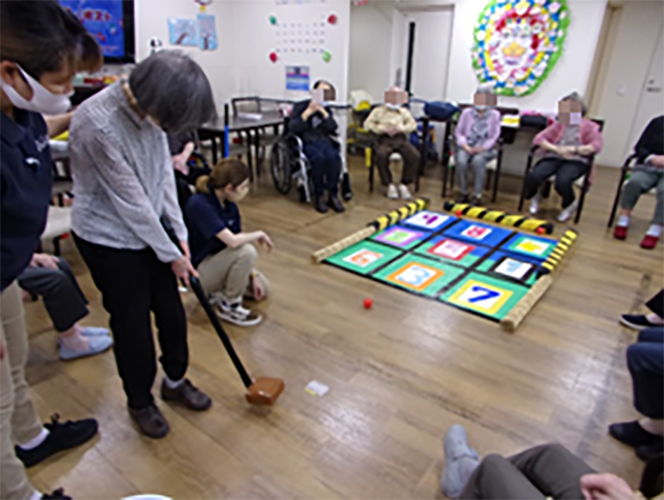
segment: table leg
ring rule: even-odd
[[[217,142],[218,136],[214,134],[210,137],[212,137],[212,157],[213,165],[216,165],[218,159]]]

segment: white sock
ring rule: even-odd
[[[630,217],[629,215],[619,215],[617,226],[622,227],[629,227]]]
[[[646,234],[652,236],[658,239],[661,235],[662,229],[662,225],[652,224],[651,225]]]
[[[17,445],[22,449],[27,451],[36,448],[44,442],[48,436],[50,432],[46,428],[42,427],[41,432],[34,438],[24,443]]]
[[[35,490],[30,497],[30,499],[28,500],[41,500],[43,497],[43,495],[37,491]]]
[[[181,378],[181,379],[177,381],[173,381],[166,375],[165,374],[164,379],[165,383],[168,388],[174,390],[179,388],[184,382],[184,378]]]

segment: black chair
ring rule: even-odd
[[[664,455],[660,455],[649,460],[644,468],[640,482],[639,490],[645,498],[652,498],[664,492]]]
[[[455,170],[454,157],[452,153],[455,142],[454,130],[457,124],[456,120],[451,119],[447,123],[443,149],[443,156],[442,160],[443,168],[443,176],[442,197],[446,197],[449,171],[451,170],[450,190],[454,188]],[[497,194],[502,164],[503,149],[505,141],[503,135],[506,129],[501,129],[501,135],[496,144],[497,157],[487,162],[486,168],[487,172],[486,183],[486,189],[490,189],[493,183],[491,201],[495,202],[497,198]],[[508,115],[519,115],[519,109],[507,107],[496,107],[501,116]],[[462,110],[473,106],[470,104],[460,104],[458,109]]]
[[[622,193],[622,189],[627,180],[628,173],[633,169],[633,165],[638,157],[637,153],[632,153],[626,160],[621,168],[621,171],[618,185],[610,216],[606,227],[611,228],[613,223],[620,199]],[[656,187],[644,194],[656,196]]]
[[[592,171],[595,155],[594,154],[587,156],[590,169],[587,174],[576,180],[573,184],[580,189],[580,192],[574,223],[578,224],[584,204],[586,194],[590,187],[590,174]],[[518,210],[521,211],[525,200],[525,180],[532,167],[533,158],[540,146],[532,146],[529,152],[519,203]],[[547,198],[551,190],[551,182],[555,177],[555,175],[549,178],[540,189],[542,194],[543,198]],[[600,133],[603,129],[604,121],[597,119],[591,119],[599,125]]]
[[[278,112],[278,102],[273,100],[264,100],[257,96],[251,96],[249,97],[240,97],[231,99],[231,104],[233,116],[238,117],[241,113],[260,114],[267,112]],[[275,126],[273,132],[270,133],[263,129],[257,130],[256,144],[260,145],[255,152],[257,169],[257,174],[260,174],[261,168],[266,158],[266,151],[268,146],[272,147],[280,140],[279,127]],[[248,131],[246,140],[251,144],[251,137]],[[244,138],[240,136],[243,142]]]

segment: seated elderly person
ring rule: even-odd
[[[474,95],[474,106],[463,110],[455,130],[455,135],[457,147],[455,155],[455,167],[459,186],[461,203],[468,203],[468,197],[467,176],[469,163],[474,177],[473,204],[480,204],[482,195],[486,171],[486,163],[497,156],[494,147],[501,133],[501,120],[500,113],[491,107],[496,106],[497,100],[490,86],[481,86]]]
[[[564,222],[569,220],[577,206],[573,186],[574,181],[585,175],[593,176],[589,156],[600,152],[603,141],[598,125],[585,117],[586,109],[579,94],[575,91],[558,102],[558,121],[537,135],[532,143],[545,151],[545,155],[534,167],[526,177],[524,183],[524,198],[530,200],[530,214],[537,214],[541,200],[539,189],[551,176],[555,175],[555,189],[562,198],[562,208],[557,221]]]
[[[420,161],[420,154],[416,147],[409,142],[408,136],[417,129],[417,124],[410,111],[402,105],[408,102],[408,94],[397,87],[393,87],[385,92],[384,104],[373,109],[363,125],[364,129],[378,135],[374,149],[375,163],[378,169],[382,184],[387,188],[387,197],[391,199],[410,199],[411,195],[408,187],[415,179]],[[403,160],[403,168],[401,182],[397,188],[393,182],[392,173],[389,167],[391,154],[396,152],[400,154]]]
[[[311,165],[311,175],[313,183],[316,210],[321,213],[327,212],[329,206],[337,212],[343,212],[345,209],[338,196],[339,183],[342,169],[342,160],[340,154],[340,146],[336,138],[338,126],[331,109],[326,103],[335,99],[335,88],[327,81],[319,80],[313,85],[312,98],[295,104],[291,113],[288,127],[291,132],[299,136],[302,140],[305,154]],[[325,190],[329,197],[325,200]]]
[[[444,440],[445,459],[441,482],[441,491],[447,498],[516,500],[520,499],[537,499],[636,500],[643,497],[638,493],[633,492],[627,483],[619,477],[612,474],[598,474],[582,460],[559,444],[548,444],[534,447],[510,457],[505,457],[495,454],[487,455],[481,462],[477,452],[468,445],[465,429],[460,425],[454,425],[449,428]]]
[[[640,244],[643,249],[654,249],[661,235],[664,222],[664,115],[652,119],[636,144],[635,149],[637,156],[637,163],[629,180],[622,188],[621,207],[617,224],[614,230],[614,237],[621,240],[626,238],[632,210],[642,194],[654,188],[657,190],[657,199],[654,216],[649,229]]]
[[[78,322],[89,314],[87,306],[88,302],[79,286],[70,266],[64,259],[47,254],[35,253],[32,258],[29,266],[18,277],[18,284],[25,293],[24,299],[31,300],[41,296],[45,307],[58,334],[58,341],[61,360],[70,360],[102,353],[113,345],[113,341],[106,328],[83,326]]]

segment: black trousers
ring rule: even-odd
[[[314,195],[318,197],[322,196],[326,188],[330,196],[336,196],[338,192],[338,188],[340,180],[342,164],[339,147],[329,139],[323,137],[323,139],[312,141],[308,141],[304,143],[304,152],[311,165],[311,173],[314,189]]]
[[[114,339],[114,351],[118,369],[130,407],[136,409],[144,408],[153,402],[151,391],[157,371],[154,339],[152,333],[150,312],[154,313],[162,355],[160,361],[167,376],[172,380],[179,380],[184,377],[188,364],[187,327],[185,312],[180,298],[176,279],[169,265],[160,261],[151,249],[137,250],[116,249],[90,243],[73,234],[76,244],[90,271],[95,284],[102,294],[103,304],[110,317],[110,325]]]
[[[664,418],[664,326],[646,328],[639,332],[638,341],[627,348],[627,364],[632,378],[633,388],[633,400],[634,408],[644,416],[657,420]]]
[[[549,444],[532,448],[510,458],[505,458],[497,454],[488,455],[475,470],[461,495],[461,499],[502,500],[532,500],[550,497],[556,500],[567,499],[583,499],[579,480],[583,475],[595,473],[588,465],[561,445],[557,444]]]
[[[64,259],[59,258],[58,269],[53,269],[42,267],[27,267],[18,277],[18,285],[33,296],[41,296],[55,329],[59,332],[66,332],[78,321],[87,316],[89,312],[87,308],[88,301],[80,288],[68,263]]]
[[[567,160],[562,158],[552,157],[548,157],[540,160],[533,168],[525,178],[524,195],[525,199],[531,199],[537,192],[540,186],[550,177],[555,175],[555,181],[554,185],[555,189],[562,198],[562,205],[564,209],[573,203],[575,199],[573,184],[575,180],[589,172],[589,164],[576,160]]]

